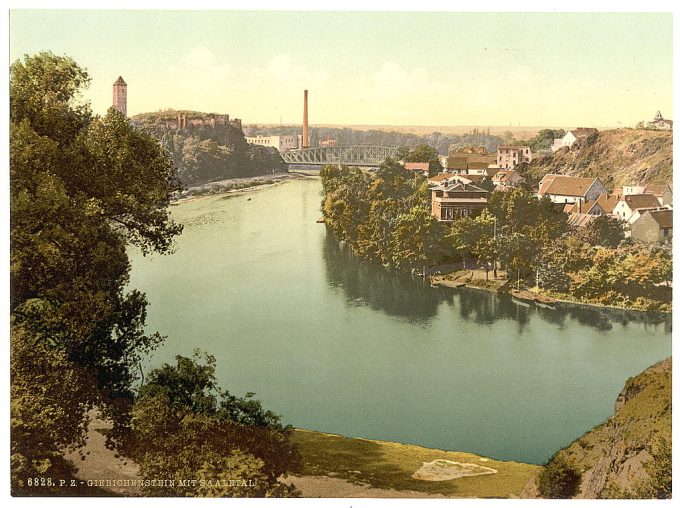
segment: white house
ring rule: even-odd
[[[639,209],[651,209],[659,207],[659,203],[656,197],[651,194],[636,194],[634,195],[624,195],[622,197],[614,208],[613,214],[620,219],[630,223],[633,218],[635,212]]]
[[[573,144],[577,142],[582,143],[586,139],[593,134],[599,131],[595,128],[586,128],[580,127],[573,130],[568,131],[562,139],[562,146],[572,147]]]

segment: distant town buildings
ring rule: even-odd
[[[568,131],[562,139],[560,148],[565,146],[571,148],[574,144],[578,143],[580,145],[589,137],[599,131],[595,128],[588,128],[580,127],[573,130]]]
[[[413,171],[415,173],[422,173],[425,177],[429,177],[430,166],[428,162],[405,162],[404,165],[405,169],[409,171]]]
[[[656,130],[673,130],[673,121],[664,118],[659,110],[656,114],[651,121],[638,123],[637,128],[642,128]]]
[[[513,188],[524,182],[524,178],[519,174],[519,172],[513,169],[502,169],[497,172],[493,176],[491,180],[497,190],[505,190]]]
[[[504,169],[512,169],[519,164],[530,163],[532,159],[532,154],[531,149],[527,146],[516,146],[502,145],[497,148],[496,161],[497,166]]]
[[[298,148],[298,135],[281,135],[279,136],[248,136],[245,138],[248,143],[256,145],[275,147],[280,153],[282,153]]]
[[[127,84],[120,75],[113,85],[113,107],[119,111],[123,116],[127,117]]]

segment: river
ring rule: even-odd
[[[612,415],[615,401],[626,380],[671,353],[670,319],[637,313],[573,306],[553,310],[518,306],[508,297],[467,289],[432,288],[419,278],[394,274],[361,261],[341,247],[316,219],[320,216],[320,179],[309,178],[239,195],[207,197],[171,207],[174,218],[185,226],[174,255],[145,257],[131,251],[131,286],[146,292],[149,302],[147,329],[167,335],[167,340],[151,357],[145,371],[199,348],[216,356],[218,381],[234,395],[254,391],[265,407],[283,415],[284,421],[298,427],[350,436],[403,442],[437,448],[472,452],[498,459],[542,463],[560,448]]]

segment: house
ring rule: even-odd
[[[430,168],[429,166],[429,162],[404,162],[404,168],[409,171],[413,171],[415,173],[422,173],[426,177],[428,177]]]
[[[598,202],[599,197],[598,200],[580,201],[580,200],[575,203],[568,204],[564,207],[563,211],[571,215],[576,214],[587,215],[591,215],[595,216],[606,215],[602,207]]]
[[[512,169],[500,169],[492,178],[492,182],[497,190],[503,190],[507,188],[512,188],[517,186],[525,180],[516,170]]]
[[[648,129],[661,130],[673,130],[673,120],[664,119],[659,110],[656,114],[653,120],[644,124],[644,127]]]
[[[631,216],[627,221],[631,225],[639,219],[645,214],[650,211],[656,211],[672,209],[668,207],[650,207],[648,208],[639,208],[635,210]]]
[[[532,154],[531,149],[527,146],[517,146],[501,145],[497,147],[496,158],[496,164],[501,168],[508,169],[512,169],[519,164],[526,163],[530,163],[532,159]]]
[[[448,181],[453,181],[459,176],[454,174],[448,173],[441,173],[428,178],[428,187],[435,187],[443,184]]]
[[[672,190],[670,186],[661,184],[660,185],[654,184],[649,184],[645,186],[643,193],[647,194],[651,194],[655,196],[658,200],[660,205],[664,206],[667,205],[672,205]]]
[[[573,130],[568,131],[562,139],[562,146],[567,146],[571,148],[575,143],[581,144],[590,136],[598,132],[597,128],[586,128],[580,127]]]
[[[457,174],[467,174],[472,173],[479,174],[483,174],[488,167],[496,165],[496,158],[495,154],[477,153],[478,152],[470,153],[467,151],[459,151],[455,152],[450,152],[447,161],[446,168],[447,172]]]
[[[537,194],[538,197],[548,197],[555,203],[575,203],[579,201],[594,201],[598,199],[600,195],[607,193],[603,183],[597,178],[589,178],[575,177],[553,174],[548,174],[541,180]]]
[[[487,198],[488,192],[475,185],[469,180],[463,177],[459,177],[454,180],[446,180],[441,185],[431,188],[432,194],[432,204],[431,213],[438,221],[445,222],[449,222],[462,217],[474,217],[480,214],[483,209],[487,207]]]
[[[657,210],[648,211],[642,215],[636,222],[631,225],[631,239],[645,243],[660,243],[672,238],[672,210],[667,209]]]
[[[550,151],[555,152],[563,147],[563,138],[554,138],[553,141],[552,145],[550,147]]]
[[[628,221],[629,223],[635,211],[640,208],[657,208],[659,204],[657,198],[651,194],[636,194],[632,195],[624,195],[619,201],[613,210],[613,214],[622,220]]]
[[[619,200],[619,198],[612,195],[602,194],[597,198],[597,203],[602,211],[602,213],[608,215],[612,215],[613,211]]]

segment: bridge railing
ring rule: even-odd
[[[311,164],[315,165],[328,164],[369,165],[378,165],[384,161],[387,157],[395,158],[397,154],[397,147],[391,147],[363,145],[347,146],[317,147],[287,152],[282,155],[284,161],[290,164]]]

